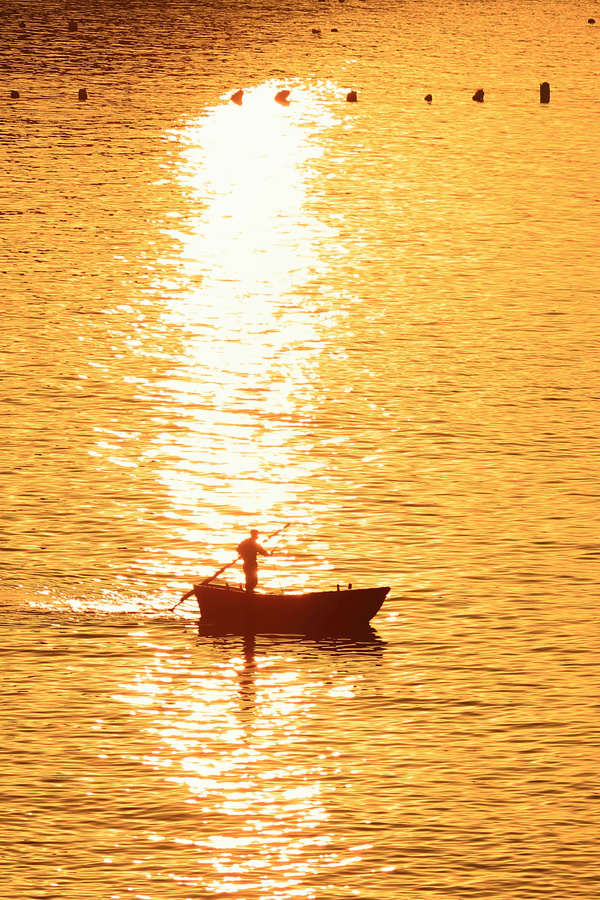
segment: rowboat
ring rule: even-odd
[[[200,625],[224,630],[232,633],[263,632],[291,634],[295,633],[326,632],[347,633],[367,626],[380,609],[390,588],[384,587],[353,589],[350,585],[347,589],[298,593],[276,593],[248,592],[239,587],[219,584],[197,584],[193,590],[199,605],[201,617]]]

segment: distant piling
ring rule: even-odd
[[[479,102],[483,102],[484,100],[484,90],[482,89],[478,89],[475,93],[472,98],[473,101]]]
[[[357,102],[358,100],[357,92],[353,90],[349,92],[348,93],[346,97],[347,102]]]
[[[230,99],[235,105],[241,106],[243,101],[243,96],[244,92],[240,89],[233,94]]]
[[[85,88],[81,88],[78,92],[78,100],[81,101],[87,101],[88,97],[87,91]]]
[[[18,90],[11,90],[10,93],[10,98],[13,99],[18,99],[20,98],[20,94]]]
[[[545,104],[550,103],[550,85],[548,82],[540,83],[540,103]]]
[[[285,89],[278,92],[275,96],[275,101],[279,104],[285,106],[291,105],[289,99],[290,91]]]

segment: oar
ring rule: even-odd
[[[209,583],[227,569],[234,565],[241,557],[237,556],[234,560],[220,568],[217,572],[200,582],[199,585],[205,585]],[[192,589],[183,595],[176,605],[168,611],[173,611],[182,603],[194,594],[194,586]]]
[[[227,569],[236,564],[241,557],[238,555],[235,559],[222,567],[212,575],[206,578],[198,584],[200,586],[204,586],[210,583]],[[191,590],[185,593],[181,598],[169,611],[172,612],[182,603],[194,594],[195,585]],[[289,522],[284,526],[268,536],[264,541],[267,541],[279,534],[293,523]]]

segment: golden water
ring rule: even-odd
[[[182,900],[188,897],[290,898],[592,898],[597,891],[598,791],[598,315],[597,286],[598,27],[586,24],[594,9],[583,3],[276,2],[68,4],[4,5],[0,265],[3,280],[2,377],[2,640],[3,897]],[[274,558],[260,568],[265,588],[389,584],[392,590],[370,641],[314,641],[273,636],[249,640],[199,637],[192,604],[166,612],[192,581],[226,564],[250,526],[273,532],[289,521]],[[272,100],[282,86],[292,90],[287,108]],[[538,87],[551,82],[551,103],[540,106]],[[246,91],[241,108],[227,101],[238,87]],[[487,91],[483,105],[470,100],[479,86]]]

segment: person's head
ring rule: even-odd
[[[259,534],[259,531],[256,529],[252,529],[250,532],[251,537],[253,538],[257,538]]]

